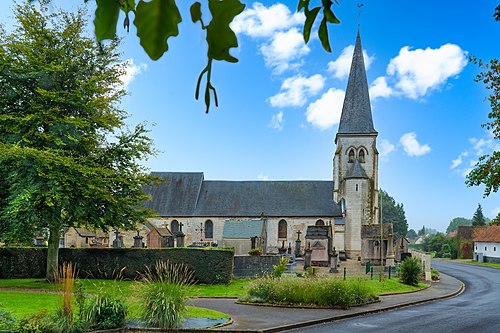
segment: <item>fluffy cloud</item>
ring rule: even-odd
[[[269,127],[270,127],[279,131],[282,130],[283,122],[283,112],[281,111],[277,114],[272,116],[271,122],[269,123]]]
[[[456,159],[452,160],[451,163],[450,169],[454,170],[465,178],[477,163],[479,157],[483,155],[492,153],[494,151],[500,151],[500,144],[494,138],[492,133],[488,132],[487,136],[482,138],[469,138],[470,147],[461,153],[459,155]]]
[[[299,60],[310,52],[309,47],[304,42],[302,34],[298,30],[297,28],[293,28],[284,32],[278,32],[274,34],[269,42],[260,46],[260,50],[265,59],[266,66],[273,68],[273,72],[276,74],[281,74],[286,70],[295,68],[300,66],[302,64]]]
[[[328,63],[328,71],[332,73],[332,76],[339,79],[343,79],[347,77],[349,73],[351,65],[354,49],[354,45],[349,45],[343,49],[341,53],[337,59]],[[374,57],[370,57],[364,49],[363,54],[366,69],[368,69],[373,61]]]
[[[257,177],[258,180],[265,181],[269,181],[270,179],[266,174],[265,176],[263,172],[261,172]]]
[[[410,132],[405,134],[400,138],[400,143],[401,143],[405,152],[410,156],[421,156],[426,154],[430,152],[431,148],[426,144],[420,144],[417,139],[416,135],[414,132]]]
[[[231,27],[235,33],[242,33],[254,38],[263,37],[270,37],[277,31],[289,30],[292,27],[303,24],[305,18],[303,13],[292,13],[286,5],[279,3],[273,5],[269,7],[265,7],[262,3],[254,2],[252,8],[248,8],[235,18],[231,25]]]
[[[452,162],[450,168],[451,169],[455,169],[461,165],[463,164],[463,159],[468,156],[468,152],[466,151],[467,152],[462,152],[456,159],[452,160]]]
[[[458,75],[467,64],[466,53],[459,46],[452,44],[446,44],[437,49],[428,48],[412,50],[407,46],[402,48],[397,56],[390,61],[387,70],[387,74],[396,80],[395,86],[401,94],[412,99],[416,99],[425,95],[430,91],[440,88],[449,78]]]
[[[128,59],[125,61],[126,65],[125,72],[120,78],[124,85],[124,88],[127,89],[129,84],[133,81],[135,77],[147,69],[147,64],[145,64],[135,65],[133,59]]]
[[[282,84],[280,91],[277,95],[270,97],[268,101],[274,107],[303,106],[306,102],[308,97],[316,95],[323,89],[325,82],[325,78],[318,74],[317,74],[307,78],[299,75],[286,79]]]
[[[385,98],[391,96],[394,92],[392,88],[388,86],[386,77],[382,76],[374,80],[369,90],[370,97],[371,99],[375,99],[380,97],[384,97]]]
[[[383,158],[388,156],[391,152],[395,151],[396,148],[395,145],[388,141],[388,140],[383,139],[380,141],[379,152],[380,156]]]
[[[341,115],[343,103],[345,95],[345,90],[331,88],[317,100],[309,105],[305,114],[308,122],[317,127],[323,130],[331,127],[334,125],[339,123]]]

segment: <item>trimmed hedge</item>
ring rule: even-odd
[[[220,249],[178,248],[156,249],[125,249],[103,248],[64,248],[59,250],[59,263],[70,262],[76,265],[79,277],[85,278],[111,279],[119,276],[126,279],[137,279],[147,266],[154,265],[157,260],[168,260],[172,263],[182,263],[188,266],[193,272],[197,283],[215,284],[220,283],[229,283],[233,270],[233,258],[234,254],[232,249]],[[45,276],[47,248],[0,248],[0,278],[41,278]]]

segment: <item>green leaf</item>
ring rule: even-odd
[[[327,22],[326,17],[323,17],[318,31],[318,35],[323,47],[327,52],[331,52],[331,49],[329,41],[328,33]]]
[[[236,35],[229,26],[235,16],[241,13],[246,6],[238,0],[209,0],[209,9],[213,18],[207,28],[208,57],[217,60],[223,60],[234,63],[239,61],[236,57],[231,56],[229,52],[230,48],[237,47],[238,43]]]
[[[190,10],[191,18],[193,23],[195,23],[201,20],[202,14],[201,10],[201,6],[200,2],[196,2],[191,5]]]
[[[309,7],[310,0],[299,0],[298,5],[297,12],[300,12],[303,8],[307,11]]]
[[[176,5],[175,0],[154,0],[147,2],[141,0],[136,9],[136,13],[134,23],[137,29],[137,35],[140,39],[140,43],[150,58],[157,61],[168,49],[167,39],[172,36],[177,36],[179,32],[178,25],[182,20],[180,13]]]
[[[320,11],[321,7],[317,7],[310,10],[310,11],[306,9],[305,12],[306,19],[304,24],[303,33],[305,43],[309,43],[308,42],[310,38],[310,34],[312,27],[313,24],[316,18],[319,11]]]
[[[108,39],[113,39],[116,34],[116,27],[120,9],[119,1],[115,0],[96,0],[97,6],[95,13],[94,25],[95,27],[95,34],[98,42]]]
[[[329,23],[340,24],[340,20],[338,19],[330,8],[325,8],[323,12],[324,12],[324,16]]]

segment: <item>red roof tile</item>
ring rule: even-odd
[[[479,242],[500,242],[500,226],[496,225],[492,225],[494,226],[489,226],[477,228],[474,228],[474,231],[473,240]]]

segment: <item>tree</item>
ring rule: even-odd
[[[16,27],[10,34],[0,30],[0,161],[7,195],[0,207],[0,216],[7,228],[5,241],[31,240],[35,232],[48,233],[47,279],[52,280],[57,269],[59,241],[63,228],[79,226],[95,229],[132,228],[151,214],[139,205],[146,197],[142,190],[142,185],[151,184],[154,180],[139,163],[155,152],[142,124],[131,130],[122,129],[127,113],[119,108],[118,104],[125,93],[120,78],[125,68],[119,57],[117,39],[99,46],[93,38],[85,37],[86,21],[84,9],[80,9],[75,13],[63,12],[49,13],[47,9],[48,1],[41,1],[40,6],[25,4],[15,6]]]
[[[486,225],[486,220],[483,214],[481,205],[479,204],[478,203],[478,207],[475,212],[472,219],[472,225],[475,226],[482,226]]]
[[[418,236],[422,236],[426,235],[426,230],[424,225],[421,230],[418,231]]]
[[[406,236],[408,239],[412,239],[412,240],[417,238],[418,236],[415,230],[413,229],[409,229],[406,235]]]
[[[459,225],[460,226],[470,226],[472,225],[472,221],[473,220],[462,217],[456,217],[451,220],[446,230],[447,235],[448,234],[453,231],[456,231]]]
[[[408,229],[408,224],[405,215],[404,207],[402,203],[397,203],[388,193],[381,189],[380,189],[379,193],[381,204],[381,209],[379,209],[379,220],[383,221],[383,223],[393,223],[393,238],[397,239],[401,236],[406,236]]]

